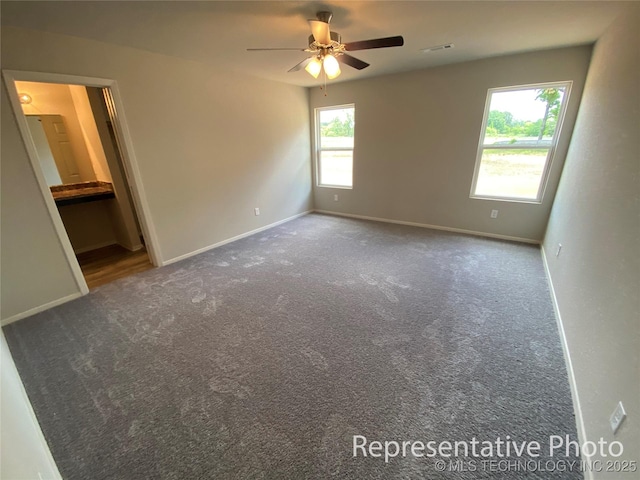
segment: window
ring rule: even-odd
[[[345,106],[321,108],[316,109],[316,117],[317,185],[322,186],[344,188],[353,188],[353,166],[355,115],[355,105],[343,105]]]
[[[563,119],[571,82],[543,84],[516,87],[489,89],[471,193],[471,198],[482,198],[529,202],[541,202],[547,177]]]

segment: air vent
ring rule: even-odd
[[[426,48],[421,50],[422,53],[427,53],[442,50],[450,49],[454,47],[454,44],[450,43],[449,44],[445,44]]]

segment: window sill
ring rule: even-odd
[[[351,186],[346,186],[330,185],[322,184],[318,184],[315,186],[322,188],[342,189],[345,190],[351,190],[354,188]]]
[[[528,199],[518,198],[500,197],[482,196],[474,195],[470,195],[469,199],[476,200],[484,200],[505,202],[514,203],[519,203],[540,205],[543,201],[540,199]]]

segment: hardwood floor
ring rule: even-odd
[[[90,290],[101,285],[153,268],[145,248],[135,252],[132,252],[119,245],[109,246],[83,253],[77,255],[78,260],[86,281]]]

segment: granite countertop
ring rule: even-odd
[[[113,187],[111,183],[99,181],[89,181],[70,184],[60,185],[50,187],[52,194],[57,205],[61,206],[107,199],[111,198],[115,198]]]

